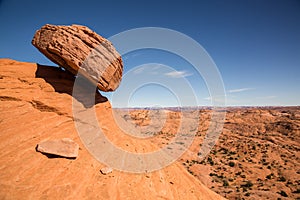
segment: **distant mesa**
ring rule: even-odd
[[[64,68],[76,76],[79,70],[82,75],[96,85],[101,90],[106,92],[109,91],[114,91],[119,85],[122,77],[123,69],[123,63],[120,55],[109,41],[88,28],[80,25],[75,25],[67,26],[46,24],[39,30],[35,34],[33,38],[32,43],[37,49],[53,62]]]

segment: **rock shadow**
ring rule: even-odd
[[[73,93],[73,88],[75,80],[75,76],[69,72],[61,68],[57,67],[50,66],[37,64],[37,69],[35,74],[37,78],[42,78],[54,88],[56,92],[65,93],[71,96]],[[101,103],[108,101],[108,99],[100,94],[96,87],[87,80],[82,78],[79,79],[81,80],[77,80],[76,89],[76,95],[72,95],[78,102],[82,103],[85,108],[90,108],[96,104]],[[96,99],[93,101],[93,97]]]

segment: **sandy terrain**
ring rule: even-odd
[[[188,172],[180,162],[175,162],[171,165],[158,171],[152,173],[132,174],[114,170],[111,174],[106,175],[100,174],[100,168],[106,167],[91,156],[81,141],[76,131],[72,114],[72,88],[74,80],[73,76],[61,69],[29,63],[19,62],[7,59],[0,59],[0,147],[0,199],[214,199],[224,199],[208,188]],[[98,95],[96,99],[98,105],[94,106],[99,123],[103,128],[105,134],[114,144],[133,152],[143,152],[150,151],[159,147],[154,142],[137,140],[123,133],[114,122],[111,105],[105,98]],[[72,139],[79,144],[79,155],[76,159],[50,158],[36,151],[36,145],[41,141],[48,139],[58,139],[67,137]],[[75,101],[81,102],[80,96]],[[81,105],[88,107],[94,107],[91,105]]]
[[[217,143],[209,154],[201,161],[197,155],[208,127],[212,111],[203,109],[188,111],[195,117],[200,116],[200,120],[199,125],[195,139],[188,151],[182,156],[180,160],[187,170],[212,190],[229,199],[300,199],[300,156],[299,152],[300,148],[300,107],[266,107],[261,108],[228,108],[223,131]],[[160,139],[153,140],[161,146],[168,144],[172,139],[176,133],[180,122],[180,113],[169,111],[167,119],[161,132],[156,134]],[[146,126],[151,119],[149,110],[129,110],[137,125],[142,126]],[[139,116],[147,119],[143,125]],[[187,134],[192,130],[185,128]]]
[[[201,161],[197,155],[210,123],[211,113],[210,109],[187,110],[188,116],[191,120],[191,124],[185,124],[182,130],[186,134],[196,133],[193,143],[180,159],[164,169],[152,173],[132,174],[114,170],[112,174],[104,175],[98,171],[105,166],[97,161],[87,150],[81,141],[74,126],[74,119],[72,115],[72,88],[74,80],[73,76],[57,68],[42,66],[32,63],[25,63],[1,58],[0,63],[0,169],[0,199],[145,199],[222,199],[222,196],[229,199],[300,199],[300,107],[264,108],[228,108],[222,134],[209,155]],[[108,139],[121,148],[131,152],[151,152],[169,144],[177,133],[181,122],[182,113],[171,110],[112,109],[110,104],[105,98],[97,94],[95,110],[99,123]],[[80,145],[78,159],[50,158],[37,152],[35,148],[38,143],[46,139],[57,139],[66,137],[71,138]],[[127,124],[117,124],[116,115],[142,132],[139,135],[148,139],[138,139],[131,136],[126,132]],[[86,96],[77,97],[76,101],[81,102]],[[198,123],[192,123],[199,119]],[[88,107],[93,105],[82,105]]]

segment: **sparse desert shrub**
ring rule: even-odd
[[[200,164],[201,162],[197,160],[192,160],[190,161],[194,164]]]
[[[230,160],[229,165],[230,167],[234,167],[235,165],[235,163],[231,161]]]
[[[286,181],[285,177],[281,176],[277,179],[279,180],[277,181],[284,182]]]
[[[191,175],[195,176],[194,172],[192,171],[188,168],[187,170]]]
[[[250,188],[254,185],[253,184],[251,181],[247,181],[246,183],[241,185],[241,187],[246,188]]]
[[[214,155],[218,154],[217,153],[217,151],[213,150],[210,152]]]
[[[300,189],[298,187],[298,189],[292,192],[292,193],[296,193],[299,194],[300,193]]]
[[[209,176],[217,176],[217,174],[215,173],[210,173]]]
[[[229,186],[229,184],[227,180],[223,180],[223,186],[225,187]]]
[[[250,194],[248,191],[246,194],[245,192],[245,196],[248,196],[246,197],[250,196]]]
[[[271,179],[273,175],[273,173],[272,173],[268,175],[267,174],[266,179]]]
[[[238,172],[234,174],[237,175],[237,176],[242,174],[240,173],[242,172]]]
[[[205,160],[202,160],[200,163],[200,164],[205,165],[205,163],[206,165]]]
[[[212,157],[209,156],[207,159],[208,163],[213,166],[214,164],[214,160],[213,162]]]
[[[284,197],[288,197],[288,196],[285,191],[281,190],[281,191],[277,193]]]
[[[293,183],[290,181],[291,180],[287,181],[286,186],[291,185]],[[299,188],[299,190],[300,190],[300,189]]]
[[[223,148],[220,148],[219,152],[222,152],[222,154],[227,154],[228,153],[228,149],[221,147]]]
[[[223,179],[224,177],[222,172],[221,175],[217,175],[218,178]]]

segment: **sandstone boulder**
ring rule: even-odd
[[[37,149],[39,152],[48,154],[60,156],[68,158],[75,158],[79,155],[78,154],[79,145],[72,140],[68,138],[64,138],[62,139],[54,140],[50,140],[44,141],[38,144]]]
[[[80,25],[62,26],[46,24],[39,30],[35,34],[33,38],[32,43],[37,49],[53,62],[66,69],[75,75],[76,75],[80,68],[81,74],[98,86],[99,89],[103,91],[114,91],[118,86],[122,77],[123,65],[121,57],[110,42],[88,28]]]

